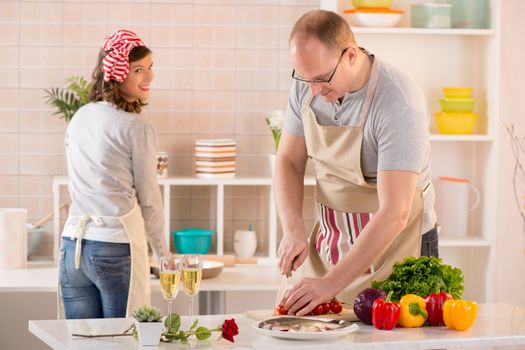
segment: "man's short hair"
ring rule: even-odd
[[[306,13],[299,18],[294,25],[290,35],[289,42],[293,40],[297,40],[301,42],[305,41],[311,38],[316,38],[330,50],[338,51],[356,43],[352,30],[346,20],[341,16],[331,11],[319,10],[314,10]]]

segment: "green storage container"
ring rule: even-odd
[[[487,28],[488,17],[489,10],[487,0],[447,0],[448,3],[452,5],[451,18],[451,24],[453,28]]]
[[[176,252],[180,254],[207,254],[210,248],[211,244],[211,238],[215,231],[205,229],[197,228],[182,228],[184,229],[176,230],[172,231],[174,244]]]

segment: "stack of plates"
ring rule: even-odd
[[[219,177],[232,177],[235,175],[236,155],[236,142],[232,139],[203,139],[195,141],[195,166],[196,176],[208,178]]]

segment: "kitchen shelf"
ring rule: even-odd
[[[492,36],[496,34],[496,31],[492,29],[472,29],[450,28],[443,29],[423,28],[401,27],[383,28],[377,27],[358,27],[352,26],[352,32],[360,34],[381,34],[392,35],[396,34],[423,35],[446,35],[469,36]]]
[[[455,142],[491,142],[496,139],[491,135],[455,135],[435,134],[430,134],[430,140],[433,141],[440,142],[438,141]]]

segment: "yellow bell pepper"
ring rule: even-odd
[[[426,304],[425,300],[421,297],[414,294],[407,294],[401,298],[399,303],[401,308],[400,317],[398,323],[401,327],[419,327],[423,325],[428,317],[428,313],[426,311]]]
[[[447,327],[451,329],[462,331],[466,330],[472,326],[477,316],[478,305],[475,301],[455,300],[446,300],[443,306],[443,316],[444,322]]]

